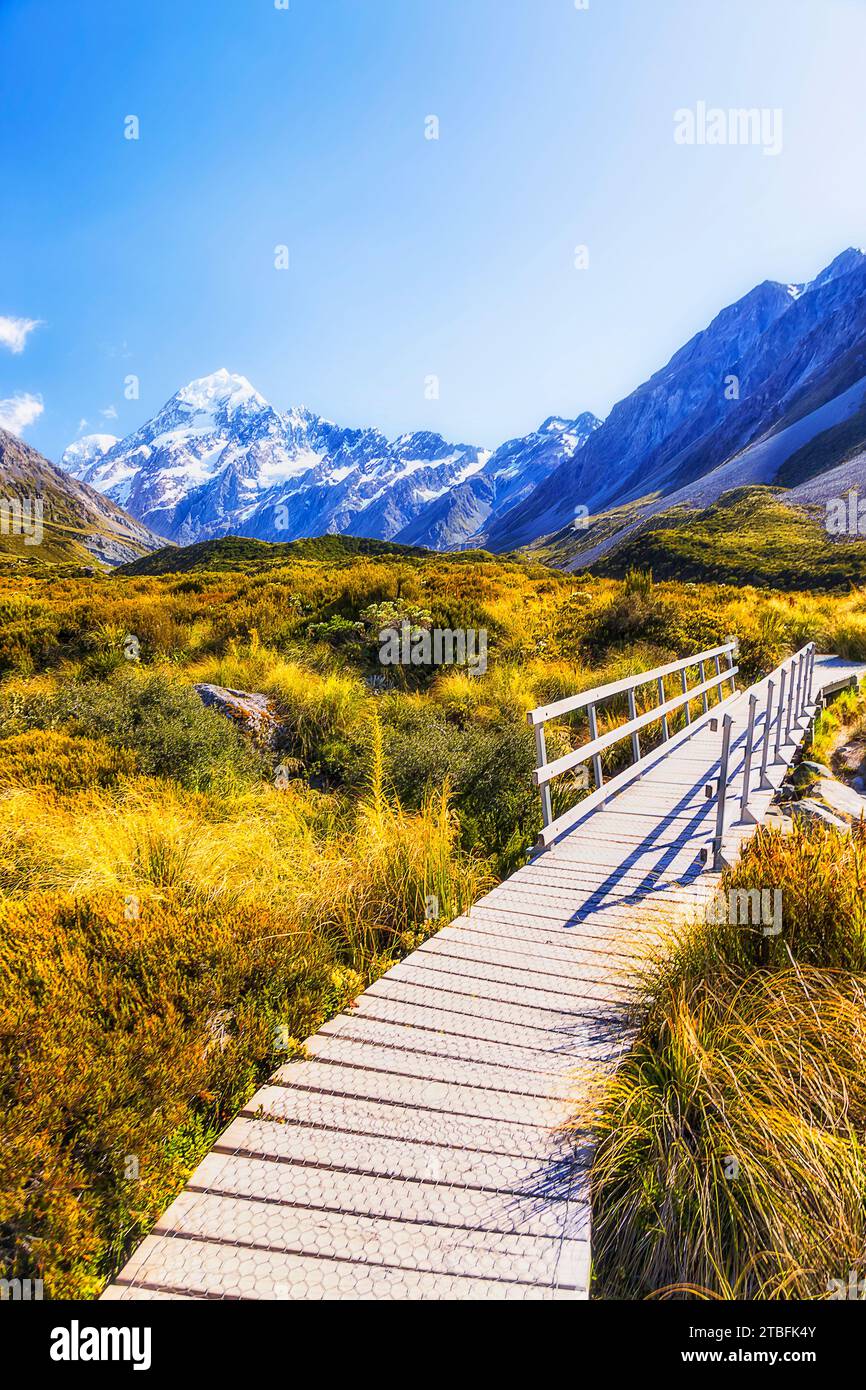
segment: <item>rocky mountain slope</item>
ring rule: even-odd
[[[645,500],[656,507],[660,499],[688,502],[690,489],[697,488],[702,505],[734,484],[725,469],[739,461],[738,484],[771,481],[759,446],[811,415],[816,435],[847,421],[859,411],[859,385],[866,377],[866,254],[849,248],[808,285],[763,284],[720,313],[712,323],[675,354],[667,366],[614,407],[601,428],[593,433],[585,447],[563,462],[529,497],[497,518],[485,534],[488,546],[496,551],[528,544],[573,526],[576,506],[586,506],[592,518],[601,518],[616,508]],[[774,473],[780,473],[791,453],[811,442],[804,431],[791,431],[789,440],[773,450]],[[571,555],[581,557],[595,543],[581,526],[573,536]],[[840,460],[830,449],[820,467],[831,467]],[[848,429],[843,441],[849,452],[858,444]]]
[[[166,542],[121,510],[111,499],[68,475],[14,435],[0,429],[0,554],[17,560],[52,564],[100,561],[113,567],[162,548]]]
[[[766,281],[722,311],[663,368],[615,406],[603,423],[587,412],[574,419],[549,418],[536,431],[489,451],[423,430],[390,441],[377,429],[344,429],[299,406],[282,413],[244,378],[222,369],[183,388],[127,439],[90,435],[65,451],[62,465],[75,477],[102,491],[152,529],[184,545],[230,534],[282,542],[337,532],[442,550],[483,546],[496,552],[538,545],[557,563],[575,567],[593,563],[669,506],[706,507],[731,488],[757,484],[796,486],[856,457],[866,444],[866,254],[849,248],[805,286]]]

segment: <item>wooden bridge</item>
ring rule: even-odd
[[[730,644],[532,712],[545,826],[532,860],[369,988],[351,1009],[324,1026],[308,1043],[309,1058],[280,1068],[227,1129],[103,1296],[108,1299],[451,1299],[586,1299],[590,1275],[589,1154],[559,1131],[591,1081],[612,1068],[629,1039],[628,1009],[640,956],[658,947],[672,921],[696,913],[717,889],[720,874],[765,815],[823,696],[859,677],[866,668],[817,654],[810,645],[748,691],[736,692],[735,645]],[[549,761],[544,727],[585,710],[590,740],[581,748]],[[554,815],[555,779],[591,766],[596,786],[576,807]],[[632,764],[605,782],[601,756],[623,739],[631,743]],[[640,744],[654,728],[663,741],[650,752]],[[628,722],[600,730],[624,704]],[[638,695],[649,690],[655,703],[638,714]]]

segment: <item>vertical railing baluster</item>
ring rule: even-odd
[[[537,760],[538,769],[544,768],[547,763],[546,741],[543,722],[534,726]],[[552,813],[550,783],[543,783],[540,787],[543,824],[545,828],[552,823]]]
[[[805,671],[806,655],[802,654],[799,658],[798,663],[798,671],[796,689],[794,719],[795,723],[799,724],[802,714],[802,692],[804,681]]]
[[[601,759],[601,755],[593,755],[592,760],[593,770],[596,789],[599,789],[603,784],[603,772]],[[594,741],[598,736],[597,712],[595,704],[591,704],[588,711],[590,732],[591,740]]]
[[[767,774],[768,757],[771,737],[773,698],[775,687],[775,681],[771,678],[768,683],[767,703],[764,720],[763,744],[759,786],[759,790],[768,790],[772,788],[772,784]]]
[[[785,710],[785,696],[787,676],[787,672],[784,665],[781,670],[780,685],[780,693],[778,711],[776,721],[775,746],[774,753],[774,761],[778,761],[780,757],[781,738],[782,728]]]
[[[730,678],[731,684],[731,694],[736,693],[736,678],[733,673],[734,667],[734,651],[732,646],[728,651],[728,670],[732,673]]]
[[[708,692],[704,691],[702,698],[703,712],[706,715],[709,709],[709,701]],[[705,665],[705,661],[700,661],[700,682],[702,686],[706,680]]]
[[[636,731],[631,734],[632,753],[634,762],[639,762],[641,755],[639,733]],[[637,717],[636,701],[635,694],[635,688],[631,687],[628,692],[629,714],[630,721],[634,721]]]
[[[793,701],[795,681],[795,673],[796,659],[794,659],[791,664],[789,672],[789,690],[786,713],[785,734],[785,743],[791,742],[791,725],[793,713]]]
[[[721,871],[725,866],[722,852],[730,744],[732,721],[730,714],[726,714],[723,719],[722,748],[720,758],[720,772],[717,797],[717,809],[713,864],[714,870]]]
[[[721,703],[724,697],[721,682],[714,688],[716,689],[717,703]],[[716,655],[715,660],[715,670],[717,677],[721,677],[721,663],[720,656]]]
[[[687,669],[684,667],[681,674],[682,680],[682,691],[684,695],[688,694],[688,688]],[[686,700],[685,708],[685,722],[688,727],[691,723],[690,702]]]
[[[747,733],[744,758],[743,783],[740,806],[740,819],[746,821],[748,814],[748,804],[750,789],[751,768],[754,740],[755,715],[757,703],[757,697],[752,693],[749,698],[749,711]]]
[[[659,705],[660,709],[664,705],[666,697],[665,695],[663,678],[659,677],[657,682]],[[663,714],[662,719],[663,738],[666,742],[669,738],[669,727],[667,714]]]

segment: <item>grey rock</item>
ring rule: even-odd
[[[848,831],[849,823],[829,810],[818,802],[807,798],[793,804],[792,809],[794,816],[807,822],[819,823],[828,827]]]
[[[248,735],[259,748],[272,749],[278,745],[280,734],[280,725],[270,698],[264,694],[239,691],[205,683],[194,686],[205,706],[216,710],[225,717],[230,719]]]

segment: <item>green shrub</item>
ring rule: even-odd
[[[490,723],[472,722],[461,727],[427,704],[391,699],[383,704],[386,776],[402,803],[417,806],[428,792],[448,784],[461,829],[461,842],[466,849],[473,848],[495,855],[498,874],[510,873],[524,860],[526,848],[534,842],[540,826],[540,805],[537,790],[531,781],[536,759],[532,737],[526,725],[503,719]]]
[[[141,771],[147,775],[172,778],[185,787],[198,790],[228,782],[249,780],[261,775],[266,765],[228,720],[203,706],[196,692],[177,678],[126,667],[103,682],[63,680],[54,691],[11,696],[0,704],[0,727],[9,733],[31,729],[54,729],[79,737],[103,741],[136,754]]]

